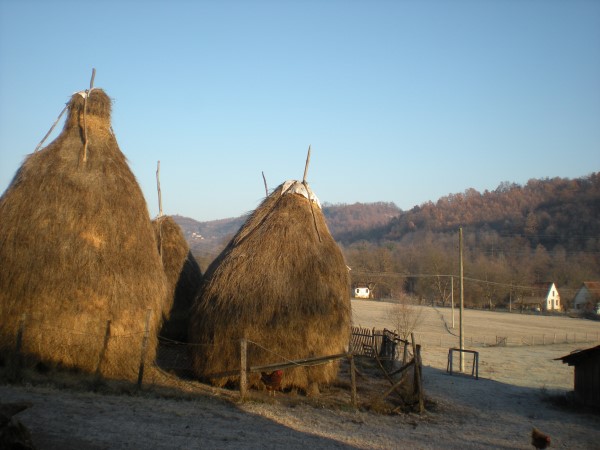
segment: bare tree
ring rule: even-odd
[[[422,318],[422,308],[416,306],[412,300],[412,298],[406,295],[401,295],[397,303],[390,305],[387,312],[387,316],[398,335],[405,340],[409,340],[411,334],[421,322]]]

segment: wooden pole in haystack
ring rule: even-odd
[[[93,89],[93,85],[95,77],[95,73],[96,71],[94,67],[92,70],[92,74],[90,82],[90,88],[86,92],[84,99],[83,121],[84,125],[84,140],[83,157],[83,161],[86,162],[87,160],[88,136],[87,131],[87,124],[86,120],[87,112],[87,102],[90,91]]]
[[[264,184],[265,190],[265,194],[267,198],[268,196],[268,188],[266,178],[263,170],[262,172],[262,176]]]
[[[306,181],[309,164],[310,160],[311,150],[311,146],[309,145],[307,156],[306,160],[304,173],[302,182],[306,185]]]
[[[161,217],[163,216],[162,199],[161,189],[160,184],[160,161],[157,161],[156,179],[157,181],[158,200],[159,208],[159,215],[157,216]]]
[[[311,150],[311,146],[309,145],[305,166],[302,183],[306,189],[309,203],[310,206],[316,233],[319,239],[319,242],[323,242],[322,241],[317,225],[313,207],[312,200],[310,197],[310,193],[306,179],[309,165],[310,161]]]

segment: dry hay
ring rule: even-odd
[[[196,295],[202,279],[200,267],[191,252],[181,229],[171,216],[161,216],[152,221],[152,223],[168,284],[168,294],[172,301],[172,307],[166,319],[160,332],[161,337],[186,343],[190,308]]]
[[[111,320],[110,337],[100,369],[105,376],[132,378],[137,375],[147,311],[152,310],[147,357],[153,361],[161,318],[170,308],[167,298],[167,285],[144,197],[112,132],[110,120],[111,100],[101,89],[94,89],[89,94],[85,119],[87,134],[84,130],[84,96],[74,93],[68,105],[68,116],[63,131],[49,146],[28,156],[0,200],[0,262],[0,349],[5,356],[14,349],[20,319],[25,315],[22,351],[33,359],[92,372],[98,368],[107,322]],[[86,133],[88,143],[86,161],[83,150]]]
[[[219,256],[206,271],[204,281],[192,313],[190,333],[195,374],[220,386],[236,381],[236,377],[211,378],[211,374],[238,369],[240,365],[240,338],[245,337],[251,341],[248,346],[248,365],[255,366],[305,358],[343,353],[347,349],[350,333],[349,275],[342,253],[329,232],[323,215],[318,205],[311,206],[306,197],[297,194],[283,193],[283,183],[257,208]],[[290,368],[284,371],[282,386],[312,390],[318,384],[328,384],[336,378],[338,363],[327,363],[319,366]],[[250,385],[259,386],[260,374],[251,374],[249,381]],[[251,342],[257,343],[269,351],[263,349]]]

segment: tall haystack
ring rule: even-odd
[[[160,333],[161,337],[181,342],[187,342],[190,309],[201,283],[202,277],[201,270],[190,250],[181,228],[171,216],[158,216],[152,223],[168,284],[168,294],[172,302],[172,307],[166,318]]]
[[[307,185],[296,181],[289,181],[277,187],[252,214],[220,255],[207,269],[202,287],[192,312],[190,335],[191,340],[195,373],[200,377],[222,386],[229,381],[236,381],[237,377],[221,378],[210,376],[217,373],[240,369],[240,338],[248,338],[248,362],[250,367],[311,357],[343,353],[349,343],[351,314],[349,295],[349,275],[342,253],[329,232],[318,201]],[[311,367],[298,367],[284,370],[282,387],[293,386],[307,390],[319,384],[328,384],[337,377],[338,363],[328,363]],[[258,387],[260,374],[253,374],[248,381]]]
[[[17,332],[23,317],[22,353],[43,361],[93,372],[99,369],[106,377],[135,378],[138,370],[147,317],[149,329],[146,356],[149,361],[154,358],[161,317],[171,309],[167,299],[167,284],[145,200],[111,129],[111,100],[103,90],[95,89],[73,95],[68,105],[68,116],[63,131],[49,146],[28,156],[0,200],[0,350],[6,355],[15,348]],[[103,339],[110,319],[109,340]]]

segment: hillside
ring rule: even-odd
[[[472,189],[417,206],[408,211],[402,211],[392,203],[325,204],[323,211],[333,236],[343,249],[348,265],[352,267],[353,282],[377,282],[379,296],[397,296],[404,292],[445,303],[449,297],[449,278],[440,279],[411,278],[410,274],[457,274],[457,233],[460,226],[464,230],[465,276],[481,281],[470,286],[466,294],[466,304],[493,307],[521,297],[526,287],[541,281],[553,281],[567,295],[567,304],[583,281],[600,279],[600,173],[594,173],[586,177],[575,179],[554,178],[528,181],[524,186],[506,182],[494,190],[481,193]],[[176,221],[183,227],[193,252],[204,270],[246,219],[242,217],[201,223],[188,218],[176,217]],[[386,273],[408,274],[390,279]]]
[[[338,240],[345,239],[350,239],[352,235],[359,233],[368,233],[375,229],[388,225],[391,219],[397,216],[402,211],[392,203],[377,202],[369,204],[360,203],[337,205],[324,204],[323,211],[332,235]],[[174,219],[181,227],[194,255],[203,262],[202,266],[203,270],[209,262],[213,259],[237,231],[246,219],[248,215],[214,221],[202,222],[186,217],[175,215]]]
[[[481,193],[471,188],[460,194],[455,194],[440,198],[436,203],[428,202],[394,218],[377,238],[382,239],[399,240],[408,234],[420,230],[426,230],[434,232],[445,232],[456,229],[460,226],[474,230],[485,228],[503,235],[521,235],[526,237],[532,245],[542,244],[547,248],[552,248],[556,245],[562,245],[568,250],[581,250],[590,244],[589,239],[600,239],[600,173],[595,173],[587,177],[573,180],[558,178],[538,180],[529,180],[525,187],[515,184],[503,183],[495,190]]]

